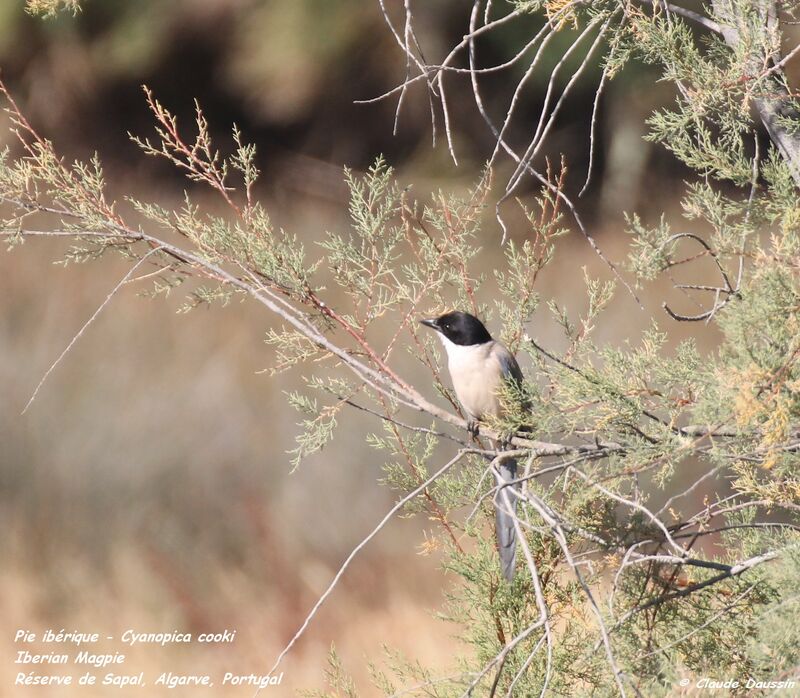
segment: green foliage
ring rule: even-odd
[[[80,0],[26,0],[26,8],[28,12],[48,17],[53,17],[59,12],[65,10],[69,11],[75,14],[80,10]]]
[[[344,669],[342,662],[336,651],[335,646],[332,645],[328,657],[328,665],[325,671],[325,675],[326,681],[331,690],[329,692],[317,691],[301,691],[300,695],[310,698],[358,698],[359,694],[353,680],[349,677]]]

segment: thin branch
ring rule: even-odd
[[[692,636],[714,623],[714,622],[728,613],[743,599],[747,596],[755,589],[755,585],[751,585],[745,591],[738,595],[732,602],[728,604],[706,621],[672,642],[655,650],[637,656],[633,661],[637,662],[652,656],[663,653],[685,641]]]
[[[663,0],[638,0],[638,1],[652,6],[655,8],[661,7],[666,9],[671,13],[681,16],[699,24],[710,31],[718,34],[722,34],[722,26],[713,20],[690,9],[668,3]]]
[[[696,583],[676,591],[656,597],[631,609],[620,618],[612,629],[612,632],[623,625],[629,618],[648,609],[661,605],[669,601],[685,597],[723,581],[734,578],[755,567],[778,558],[781,553],[774,551],[754,557],[731,566],[730,570],[721,573],[701,582]]]
[[[128,271],[109,293],[99,306],[72,338],[65,348],[50,366],[40,380],[21,413],[25,414],[36,398],[47,379],[84,333],[109,303],[115,295],[127,282],[141,265],[152,255],[157,252],[161,251],[162,247],[155,247],[142,256]]]
[[[462,449],[449,461],[433,475],[407,495],[398,501],[367,536],[351,551],[326,589],[316,602],[300,627],[290,641],[278,656],[268,673],[272,675],[286,655],[300,638],[303,634],[318,611],[330,595],[348,567],[358,554],[404,506],[415,498],[449,470],[466,455],[472,451],[469,449]],[[255,695],[259,693],[261,689],[259,688]]]

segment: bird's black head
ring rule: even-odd
[[[471,314],[459,311],[453,311],[434,319],[421,319],[421,323],[437,331],[453,343],[462,346],[468,346],[482,344],[492,339],[482,322]]]

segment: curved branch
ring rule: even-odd
[[[772,50],[763,55],[758,50],[761,46],[756,46],[747,61],[747,71],[749,75],[756,76],[760,74],[765,60],[774,62],[774,66],[769,72],[768,89],[753,98],[753,103],[770,138],[777,148],[788,167],[796,185],[800,188],[800,133],[789,129],[786,124],[787,120],[798,121],[800,114],[794,105],[783,72],[777,67],[785,64],[780,56],[779,40],[774,39]],[[711,0],[714,12],[720,20],[720,31],[725,41],[734,51],[740,48],[745,19],[730,0]],[[751,4],[759,17],[765,35],[771,32],[777,35],[778,23],[777,1],[773,0],[757,0]],[[765,41],[770,41],[770,37],[765,36]]]

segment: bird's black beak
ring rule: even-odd
[[[424,319],[424,318],[419,320],[420,323],[437,331],[439,330],[438,325],[434,319]]]

